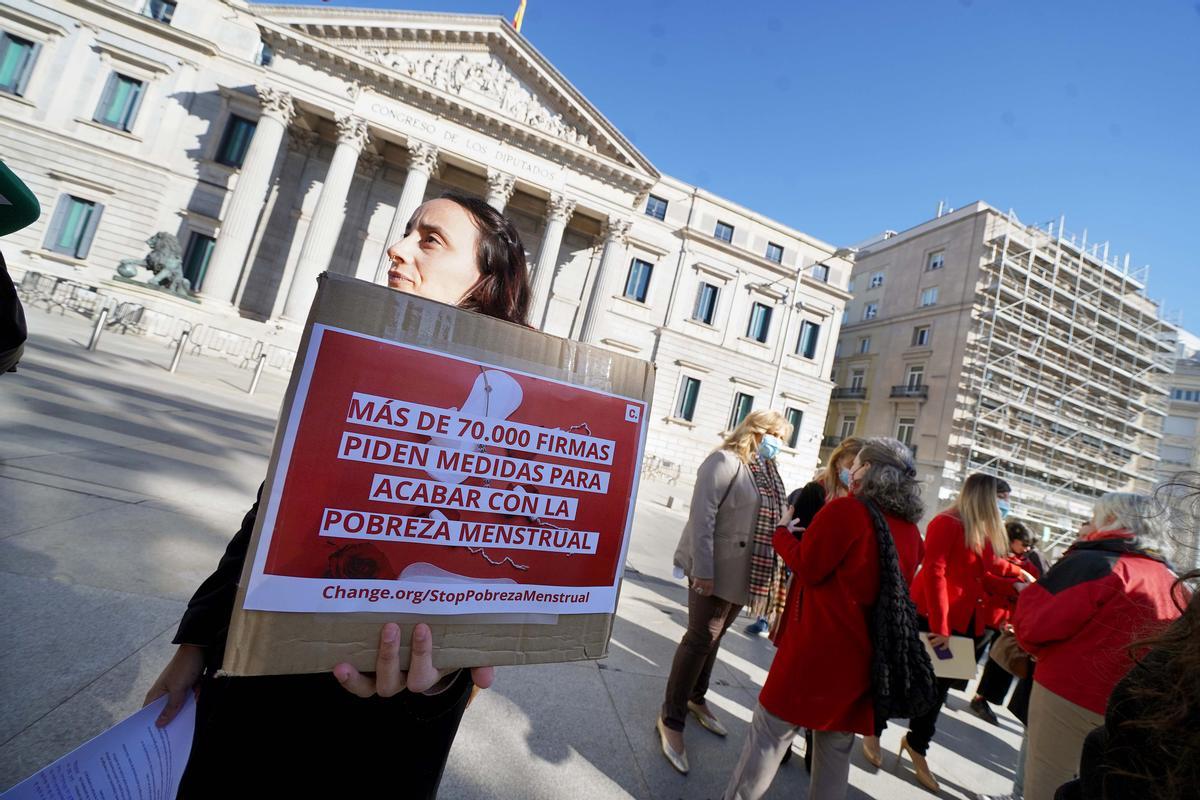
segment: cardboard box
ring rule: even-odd
[[[321,276],[282,409],[263,497],[235,606],[222,670],[230,676],[327,672],[339,661],[373,671],[380,628],[388,620],[401,625],[402,662],[406,662],[413,623],[431,624],[438,669],[595,659],[606,654],[627,549],[655,370],[646,362],[328,272]],[[367,596],[371,588],[389,592],[381,599]],[[571,426],[572,413],[590,417]],[[354,611],[313,611],[326,606]]]

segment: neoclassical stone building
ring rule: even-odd
[[[420,202],[450,189],[483,197],[514,220],[529,254],[535,296],[532,323],[555,335],[576,338],[656,362],[658,372],[648,453],[681,466],[683,484],[729,426],[750,408],[778,407],[800,424],[781,463],[791,485],[807,478],[815,465],[830,394],[830,368],[851,266],[833,246],[661,173],[525,39],[499,17],[247,4],[231,0],[6,0],[0,7],[0,155],[35,190],[45,209],[38,223],[2,242],[15,278],[27,270],[73,277],[187,320],[293,343],[324,269],[374,282],[382,277],[385,250]],[[158,297],[111,279],[118,260],[145,252],[144,239],[157,230],[176,234],[200,302]]]

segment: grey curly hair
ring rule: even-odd
[[[887,437],[867,438],[857,456],[858,463],[869,466],[857,483],[855,495],[863,499],[870,500],[884,512],[913,523],[917,522],[924,514],[924,506],[921,496],[921,489],[908,447],[896,439]]]

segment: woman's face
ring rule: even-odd
[[[436,199],[421,205],[409,221],[404,237],[387,248],[387,253],[391,262],[388,272],[388,286],[393,289],[457,306],[481,278],[477,253],[479,232],[468,212],[455,202],[444,199]]]
[[[862,462],[858,455],[856,455],[850,465],[850,489],[854,490],[858,481],[865,472],[868,465]]]

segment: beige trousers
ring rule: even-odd
[[[783,757],[800,728],[769,713],[758,703],[754,712],[750,730],[739,759],[724,795],[724,800],[757,800],[763,796],[771,784]],[[812,770],[807,800],[844,800],[847,793],[851,751],[856,737],[850,732],[814,731]]]
[[[1105,722],[1103,716],[1077,705],[1046,689],[1035,680],[1030,700],[1027,725],[1028,745],[1025,773],[1024,800],[1052,800],[1058,787],[1077,776],[1083,743],[1088,733]]]

